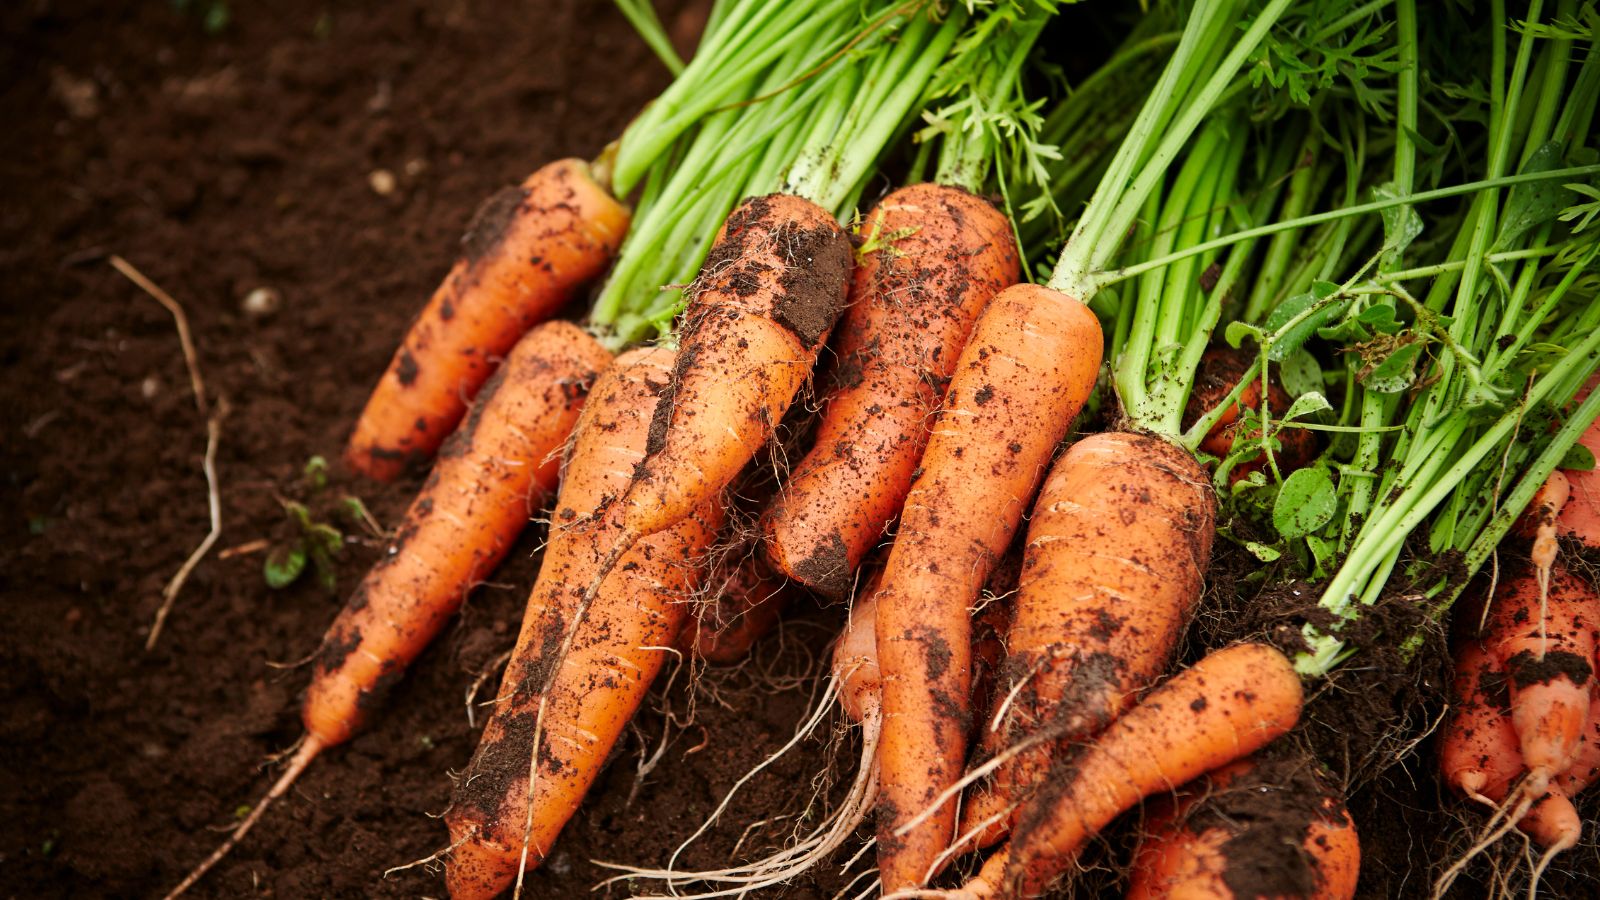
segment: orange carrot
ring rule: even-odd
[[[1056,761],[1050,790],[1036,792],[1026,805],[1008,847],[988,859],[979,875],[956,894],[965,897],[1037,897],[1061,874],[1084,843],[1122,813],[1144,799],[1254,752],[1295,726],[1302,704],[1302,685],[1289,660],[1271,646],[1246,643],[1216,651],[1155,689],[1072,759]]]
[[[1009,220],[994,205],[960,188],[921,183],[889,193],[868,216],[861,230],[867,241],[858,259],[836,350],[838,358],[812,450],[801,460],[763,520],[766,553],[773,564],[790,578],[832,598],[842,596],[851,588],[853,574],[899,512],[928,439],[930,421],[979,312],[999,290],[1016,282],[1021,270]]]
[[[594,179],[587,163],[573,158],[547,164],[518,185],[498,192],[480,208],[463,241],[462,255],[411,327],[356,424],[345,459],[358,472],[383,481],[392,480],[413,464],[431,458],[501,359],[530,327],[555,315],[581,285],[601,273],[616,251],[629,224],[629,212]]]
[[[314,676],[301,709],[306,735],[284,773],[227,841],[167,896],[180,895],[230,850],[323,749],[345,742],[464,601],[469,590],[496,568],[532,515],[540,509],[557,481],[557,457],[572,429],[597,371],[610,363],[610,354],[581,328],[558,321],[538,327],[524,337],[479,396],[472,411],[443,450],[434,471],[407,512],[383,558],[370,571],[331,626],[314,661]]]
[[[1447,785],[1471,799],[1497,809],[1512,795],[1513,787],[1526,772],[1516,730],[1513,725],[1507,679],[1498,656],[1480,640],[1470,637],[1457,640],[1453,653],[1456,672],[1452,688],[1450,717],[1442,730],[1439,755],[1441,773]],[[1516,824],[1543,847],[1559,850],[1574,846],[1581,835],[1581,823],[1570,799],[1588,786],[1600,772],[1600,704],[1592,704],[1572,767],[1555,778],[1548,790],[1541,790]],[[1530,795],[1535,784],[1523,789]]]
[[[1600,639],[1600,596],[1583,580],[1572,576],[1559,564],[1552,568],[1549,595],[1544,599],[1533,567],[1524,561],[1510,563],[1496,587],[1484,636],[1487,647],[1496,654],[1509,679],[1512,722],[1535,794],[1573,762],[1589,709],[1596,649]]]
[[[1360,849],[1353,823],[1340,798],[1316,774],[1308,760],[1292,757],[1275,760],[1248,759],[1220,769],[1185,787],[1175,799],[1147,812],[1125,900],[1154,900],[1179,897],[1251,900],[1258,897],[1298,897],[1310,900],[1348,900],[1354,895],[1359,871]]]
[[[963,813],[962,834],[992,820],[979,834],[978,846],[989,846],[1007,833],[1013,811],[1043,779],[1056,747],[1065,748],[1099,732],[1126,709],[1167,668],[1183,627],[1200,597],[1211,552],[1216,504],[1206,473],[1190,452],[1154,436],[1108,432],[1083,439],[1060,457],[1043,486],[1032,514],[1024,565],[1007,640],[1007,700],[998,721],[985,723],[990,751],[1041,739],[1000,766],[984,789],[976,791]]]
[[[584,585],[609,545],[615,523],[602,512],[628,483],[643,454],[658,389],[671,372],[672,352],[659,348],[630,351],[602,376],[576,433],[555,509],[554,524],[524,622],[478,750],[460,780],[445,820],[452,836],[446,879],[452,898],[493,898],[523,870],[537,866],[579,804],[647,691],[684,622],[687,598],[699,578],[698,563],[720,524],[721,509],[709,505],[674,528],[635,546],[605,583],[586,616],[578,622],[573,585]],[[529,771],[542,696],[547,705],[540,728],[545,734],[536,781],[530,792]],[[574,627],[569,653],[556,653]]]
[[[786,581],[772,575],[758,559],[746,556],[737,560],[716,565],[707,580],[707,596],[694,600],[693,619],[681,632],[678,646],[681,652],[717,665],[732,664],[744,659],[759,640],[775,628],[785,608],[790,604],[794,590]]]
[[[909,493],[880,591],[877,638],[884,679],[884,731],[880,753],[883,784],[879,818],[879,860],[885,892],[920,886],[953,836],[955,820],[954,797],[916,827],[902,828],[959,779],[966,755],[971,662],[969,610],[988,574],[1013,537],[1054,450],[1089,395],[1101,367],[1102,339],[1098,322],[1088,308],[1065,294],[1025,283],[1003,290],[985,309],[959,359],[915,484]]]
[[[704,263],[684,317],[677,365],[656,409],[644,463],[622,499],[622,522],[628,539],[649,535],[675,524],[725,488],[769,438],[805,383],[844,303],[850,268],[850,243],[829,213],[815,204],[794,195],[774,194],[747,200],[730,215]]]
[[[1588,547],[1600,547],[1600,471],[1591,469],[1586,471],[1568,470],[1565,474],[1570,482],[1571,500],[1562,510],[1559,520],[1560,533],[1576,538]],[[1579,437],[1579,442],[1595,456],[1600,458],[1600,419],[1589,425]],[[1574,402],[1582,402],[1600,380],[1600,374],[1596,374],[1580,391]]]
[[[1251,369],[1251,355],[1228,346],[1205,350],[1186,409],[1186,420],[1192,422],[1224,401],[1238,383]],[[1235,442],[1244,437],[1259,438],[1259,429],[1246,433],[1246,423],[1239,419],[1245,410],[1261,411],[1261,380],[1259,375],[1250,380],[1236,400],[1227,407],[1199,445],[1199,449],[1220,459],[1225,458],[1232,452]],[[1312,432],[1297,428],[1283,428],[1275,433],[1280,449],[1275,451],[1275,461],[1281,473],[1300,468],[1310,463],[1316,454],[1316,439]],[[1267,412],[1279,416],[1288,409],[1292,400],[1275,379],[1269,379]],[[1256,470],[1265,470],[1267,463],[1263,455],[1234,466],[1228,475],[1235,482]]]

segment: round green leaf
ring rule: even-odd
[[[1337,494],[1330,475],[1325,468],[1313,467],[1295,471],[1283,483],[1274,502],[1273,515],[1274,526],[1282,537],[1289,539],[1302,537],[1320,528],[1332,518],[1337,506]]]

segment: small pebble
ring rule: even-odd
[[[374,192],[380,196],[388,196],[393,193],[396,187],[396,179],[393,173],[386,169],[376,169],[369,174],[369,185]]]
[[[140,386],[140,393],[145,400],[152,400],[160,393],[162,386],[161,380],[157,376],[151,375],[143,379]]]
[[[246,294],[241,303],[242,311],[251,318],[262,319],[270,316],[277,312],[281,305],[282,300],[281,295],[277,290],[269,287],[257,287]]]

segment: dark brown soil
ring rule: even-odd
[[[342,599],[306,578],[283,592],[264,586],[261,551],[224,551],[291,535],[278,495],[305,497],[299,471],[314,453],[333,459],[410,317],[439,282],[479,204],[550,158],[595,155],[667,78],[610,4],[572,0],[231,3],[232,22],[214,36],[181,3],[20,0],[0,6],[0,113],[7,133],[0,159],[0,430],[0,604],[0,895],[26,897],[158,897],[205,855],[270,781],[260,766],[296,739],[305,668],[274,668],[312,655]],[[194,891],[196,897],[440,897],[442,879],[422,867],[383,879],[383,871],[440,849],[451,771],[466,765],[478,738],[462,702],[469,685],[513,641],[539,541],[534,533],[399,684],[362,736],[322,757],[241,847]],[[657,691],[547,865],[530,879],[532,897],[584,897],[606,874],[592,858],[659,865],[742,773],[788,739],[811,699],[822,646],[842,611],[807,609],[742,669],[705,675],[690,701],[682,677]],[[1453,859],[1483,816],[1436,789],[1427,742],[1396,765],[1365,768],[1350,806],[1364,837],[1363,896],[1424,897],[1440,860]],[[187,307],[207,386],[228,408],[218,455],[224,534],[187,585],[155,650],[143,650],[162,587],[207,530],[203,419],[196,411],[171,317],[106,263],[112,252],[126,258]],[[1312,700],[1308,743],[1343,778],[1371,720],[1348,714],[1352,696],[1430,723],[1439,712],[1440,668],[1405,678],[1357,665]],[[812,739],[768,769],[682,864],[723,865],[751,822],[805,806],[822,789],[811,778],[830,764],[847,773],[856,748]],[[1224,625],[1255,599],[1247,565],[1219,549],[1207,619]],[[380,521],[392,525],[421,481],[378,487],[334,470],[319,516],[340,493],[359,493]],[[1095,846],[1076,896],[1114,895],[1129,844],[1126,824]],[[1545,879],[1551,896],[1592,896],[1600,857],[1593,833]],[[1462,882],[1458,896],[1477,896],[1496,870],[1526,873],[1514,839]],[[352,540],[335,562],[342,593],[380,553],[375,540]],[[679,44],[691,43],[704,4],[664,4]],[[798,824],[787,818],[745,836],[744,854],[771,847]],[[844,881],[830,873],[780,892],[793,897],[832,897]],[[277,292],[280,308],[263,318],[245,313],[242,300],[259,287]],[[660,764],[642,779],[635,772],[661,741],[669,703],[677,719]],[[1237,633],[1242,621],[1270,626],[1274,608],[1191,637]]]

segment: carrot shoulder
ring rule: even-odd
[[[392,480],[412,464],[430,459],[464,414],[469,402],[526,330],[554,316],[581,285],[600,274],[618,248],[629,223],[629,212],[594,179],[586,162],[567,158],[542,167],[518,186],[503,189],[483,204],[463,241],[462,255],[411,327],[366,405],[347,447],[346,460],[355,470],[378,480]]]
[[[922,462],[922,471],[908,494],[880,591],[876,632],[883,675],[884,730],[880,755],[883,781],[879,820],[879,860],[886,893],[922,885],[955,831],[954,799],[947,801],[917,827],[904,827],[960,778],[970,719],[971,641],[969,611],[996,560],[1004,553],[1033,497],[1054,450],[1089,395],[1100,368],[1103,338],[1093,313],[1068,295],[1025,283],[1002,290],[985,309],[960,356]]]
[[[987,846],[1005,833],[1012,811],[1045,776],[1055,747],[1078,743],[1103,729],[1167,668],[1183,627],[1201,596],[1213,538],[1216,502],[1204,469],[1188,451],[1155,436],[1108,432],[1086,438],[1071,446],[1054,465],[1031,515],[1026,554],[1007,638],[1006,684],[999,691],[1009,697],[1001,722],[985,723],[986,741],[994,751],[1036,738],[1044,742],[1021,751],[997,769],[992,781],[974,795],[963,812],[963,834],[989,820],[978,844]]]
[[[860,229],[866,241],[853,275],[849,303],[834,347],[837,357],[813,447],[800,462],[762,521],[767,555],[779,570],[810,588],[838,598],[849,590],[853,573],[899,513],[929,435],[929,426],[947,382],[980,311],[998,291],[1016,282],[1020,273],[1018,255],[1008,219],[988,201],[958,188],[921,183],[892,192],[877,205]]]
[[[637,544],[606,581],[581,624],[572,621],[577,605],[572,585],[583,585],[600,561],[615,526],[600,513],[626,485],[643,453],[656,393],[670,371],[672,352],[658,348],[630,352],[602,377],[577,433],[556,507],[552,532],[518,640],[477,752],[459,781],[446,821],[453,849],[447,861],[447,882],[452,898],[494,897],[517,877],[526,834],[529,869],[540,863],[579,804],[646,693],[684,621],[687,605],[683,602],[699,579],[699,562],[720,521],[720,510],[709,506],[676,527]],[[556,665],[547,699],[537,780],[530,798],[529,773],[540,694]],[[562,659],[553,658],[569,627],[577,627],[570,652]]]

